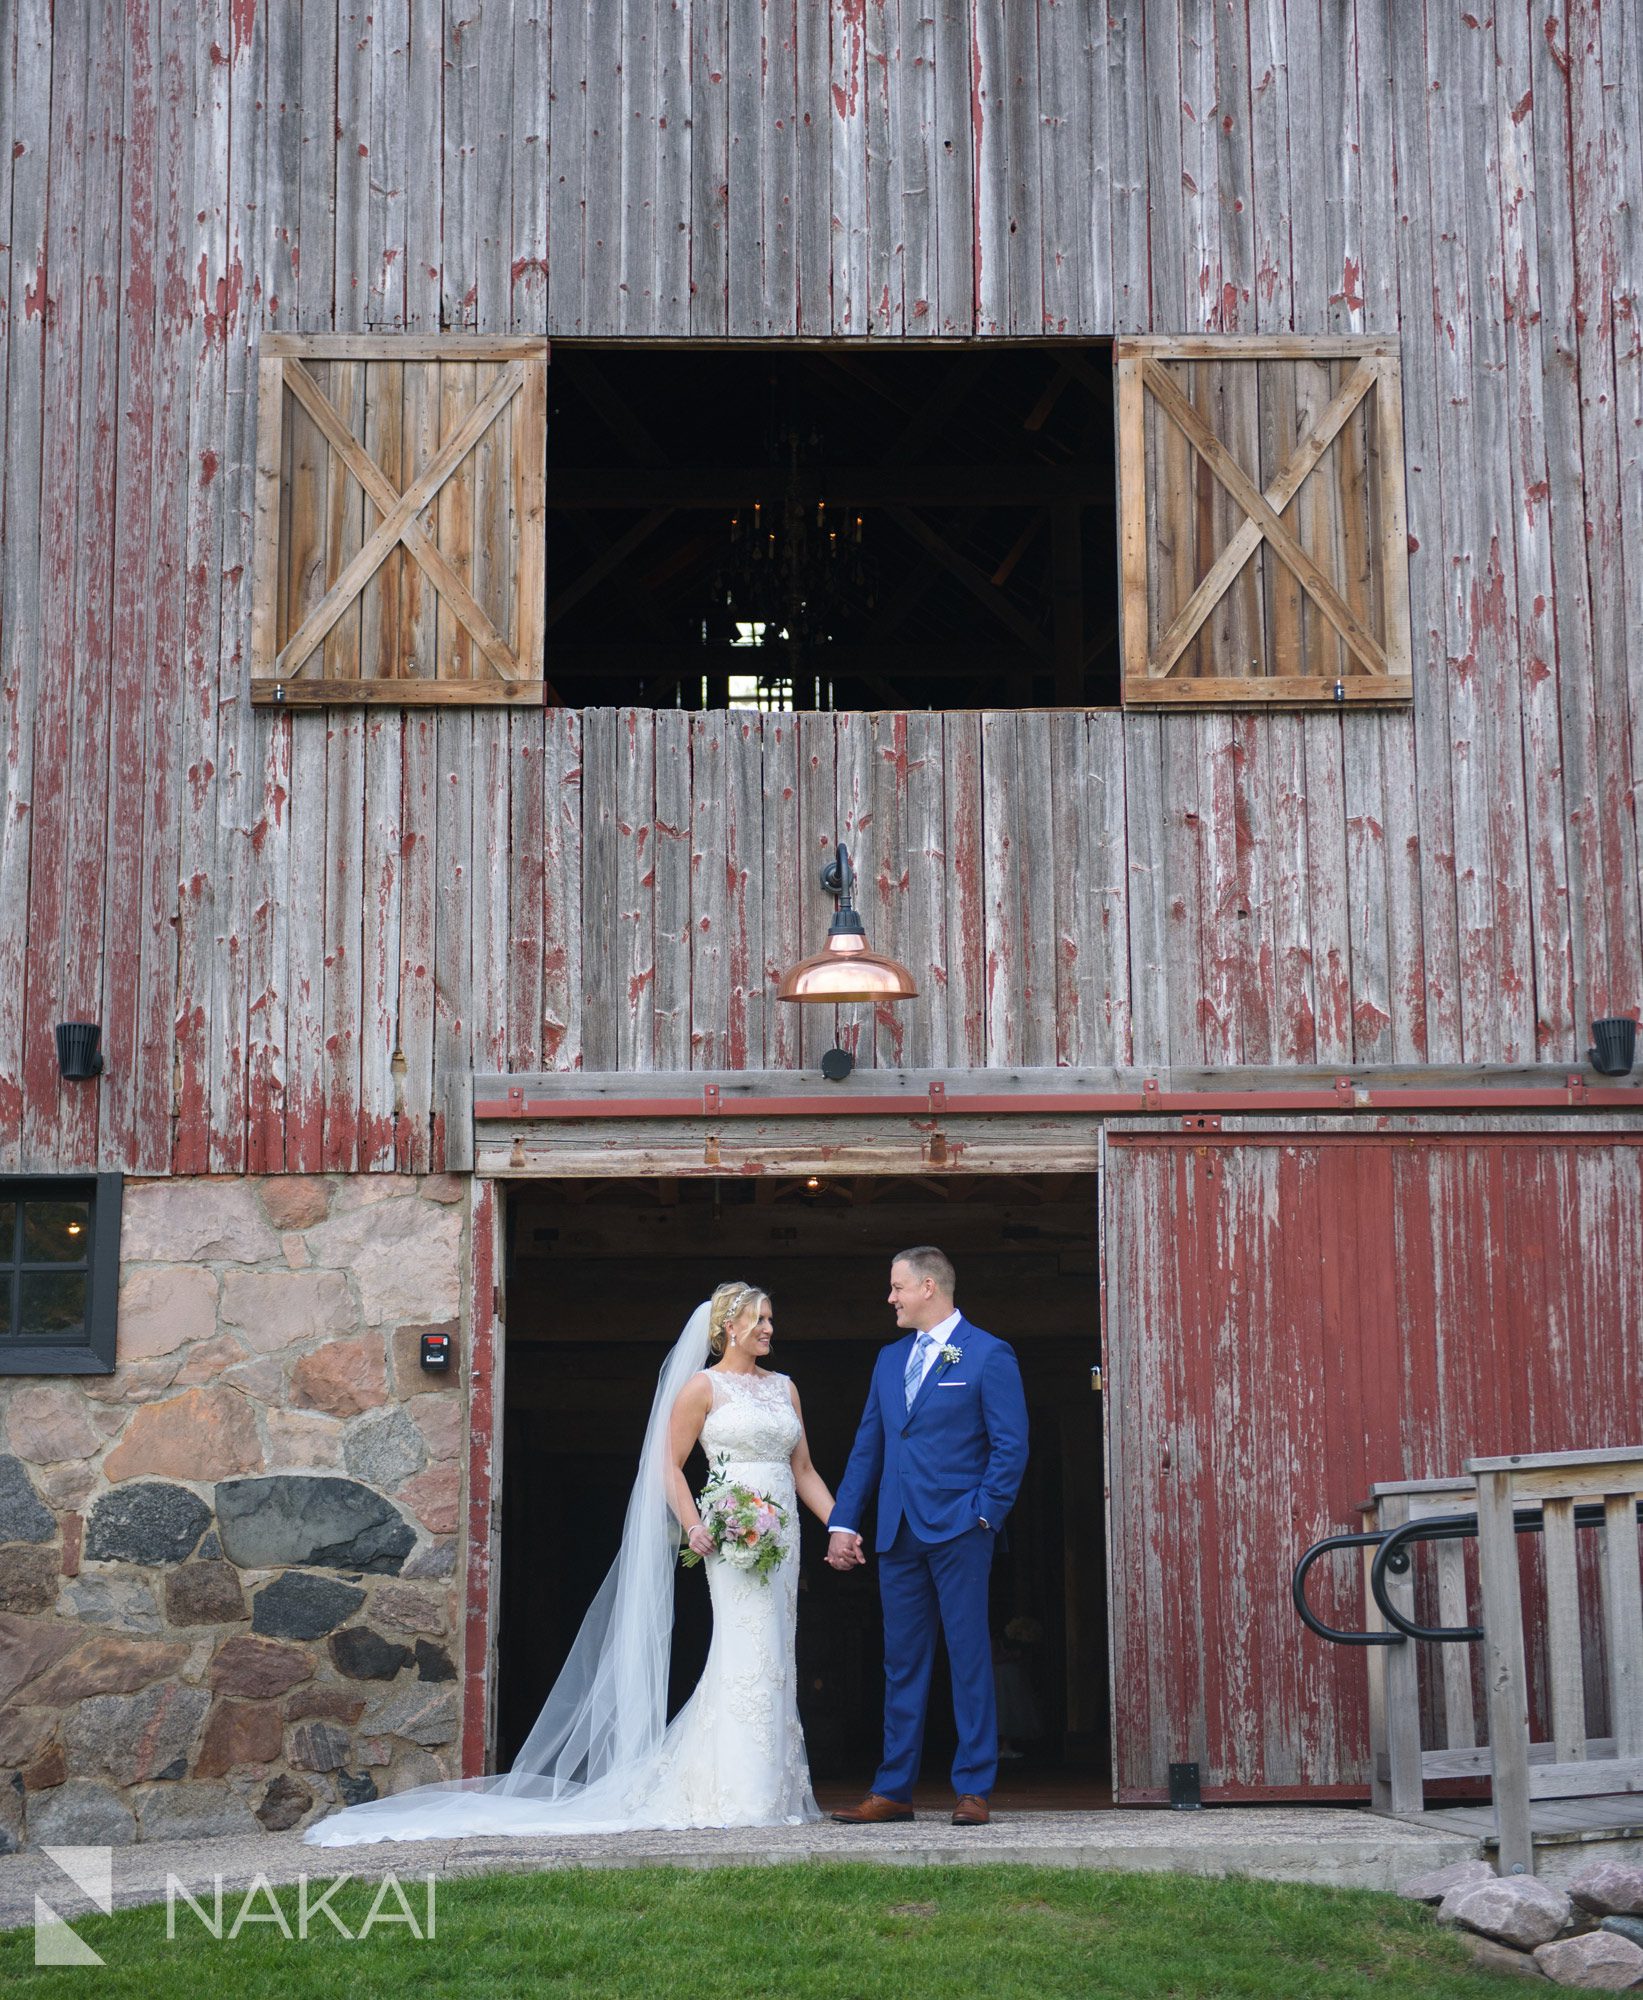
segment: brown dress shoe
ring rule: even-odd
[[[989,1824],[990,1812],[986,1799],[978,1795],[969,1794],[959,1796],[952,1817],[953,1825],[973,1826]]]
[[[858,1805],[833,1811],[830,1816],[834,1820],[850,1824],[872,1824],[913,1820],[915,1815],[911,1804],[893,1800],[875,1793],[869,1793]]]

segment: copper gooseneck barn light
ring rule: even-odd
[[[797,963],[782,976],[778,991],[779,1000],[823,1004],[895,1002],[917,997],[918,988],[906,966],[871,950],[852,898],[855,872],[846,847],[841,843],[819,873],[821,888],[838,899],[823,950]],[[823,1073],[832,1081],[842,1081],[854,1066],[849,1052],[835,1047],[823,1059]]]

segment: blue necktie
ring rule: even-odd
[[[904,1377],[904,1386],[906,1407],[910,1410],[922,1383],[928,1346],[932,1336],[927,1333],[921,1333],[916,1340],[907,1364]]]

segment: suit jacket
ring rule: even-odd
[[[880,1351],[862,1419],[836,1498],[833,1519],[859,1529],[876,1486],[877,1516],[875,1547],[880,1553],[891,1547],[903,1519],[924,1542],[947,1542],[974,1528],[982,1517],[999,1530],[1016,1497],[1028,1457],[1028,1413],[1014,1349],[962,1318],[947,1344],[961,1350],[958,1362],[934,1361],[909,1411],[905,1403],[904,1374],[916,1335],[910,1333]]]

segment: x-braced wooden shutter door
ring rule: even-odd
[[[1395,344],[1388,339],[1203,337],[1121,339],[1116,348],[1122,560],[1124,699],[1126,705],[1395,705],[1412,700],[1400,382]]]
[[[256,510],[257,547],[252,646],[252,700],[290,706],[345,702],[540,705],[544,699],[546,343],[538,339],[459,336],[270,336],[260,343]]]

